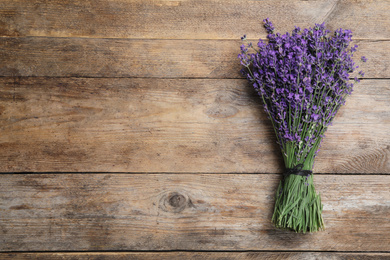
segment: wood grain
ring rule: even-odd
[[[0,171],[5,172],[159,172],[249,172],[274,173],[283,171],[282,158],[269,122],[261,108],[259,99],[245,80],[227,79],[223,80],[209,79],[146,79],[40,78],[12,78],[0,78],[1,93],[0,128]],[[390,108],[389,80],[365,80],[358,86],[345,107],[341,109],[327,135],[315,166],[315,173],[390,173],[389,151],[390,143],[388,136],[390,128],[389,114]]]
[[[374,1],[367,0],[357,1],[353,0],[331,1],[324,0],[304,1],[264,0],[260,1],[220,0],[179,0],[175,1],[167,0],[148,1],[140,0],[107,0],[84,1],[58,0],[47,1],[41,0],[2,0],[0,6],[0,36],[44,36],[67,37],[122,38],[194,39],[238,39],[245,33],[253,38],[266,37],[261,21],[268,16],[280,32],[292,31],[294,25],[305,27],[314,26],[314,23],[326,22],[331,29],[345,28],[353,31],[356,38],[365,38],[375,39],[390,38],[389,23],[390,2],[388,0]]]
[[[4,174],[0,176],[0,206],[2,213],[0,220],[0,251],[25,251],[144,250],[297,250],[312,251],[390,251],[390,221],[388,217],[390,213],[390,175],[365,176],[321,175],[314,176],[317,191],[321,193],[324,206],[323,215],[327,231],[303,235],[275,229],[270,222],[274,202],[273,198],[280,176],[271,174],[80,174]]]
[[[148,77],[171,78],[242,78],[240,72],[241,66],[237,57],[241,40],[155,40],[101,39],[61,38],[49,38],[45,37],[39,38],[30,37],[16,38],[4,38],[0,39],[0,76],[19,76],[82,77]],[[365,78],[390,78],[390,41],[355,41],[359,46],[358,51],[355,55],[355,61],[366,74]],[[362,63],[359,58],[363,55],[368,58],[368,63]]]
[[[185,259],[206,260],[225,260],[236,259],[243,260],[247,259],[266,260],[310,260],[314,259],[331,260],[386,260],[390,258],[390,253],[346,253],[324,252],[129,252],[85,253],[60,253],[55,252],[53,253],[0,253],[0,258],[5,260],[12,259],[29,260],[27,259],[56,260],[91,260],[95,259],[100,260],[111,259],[115,260],[119,259],[140,260],[153,260],[157,259],[162,260],[181,260]]]
[[[390,259],[390,140],[388,136],[390,129],[390,0],[342,0],[287,1],[279,0],[106,0],[84,1],[58,0],[2,0],[0,6],[0,169],[0,235],[0,259],[304,259]],[[261,19],[270,17],[279,32],[291,31],[293,25],[307,27],[324,22],[333,30],[341,27],[352,30],[359,48],[355,57],[366,56],[369,62],[360,66],[369,79],[362,82],[339,113],[328,133],[315,165],[317,191],[322,193],[326,231],[302,235],[275,229],[270,222],[274,202],[273,197],[280,175],[283,170],[282,160],[270,124],[262,111],[258,97],[239,73],[240,67],[237,57],[241,36],[246,33],[250,39],[266,38]],[[21,172],[41,172],[41,174],[25,174]],[[237,250],[254,252],[223,252]],[[156,252],[161,250],[178,252]]]

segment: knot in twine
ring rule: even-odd
[[[295,166],[295,167],[287,169],[287,171],[283,173],[283,180],[285,180],[289,175],[294,174],[292,175],[297,175],[305,177],[307,177],[312,174],[312,171],[308,170],[302,170],[303,166],[303,164],[299,164]]]

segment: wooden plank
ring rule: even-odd
[[[95,174],[2,174],[0,178],[0,207],[2,216],[0,220],[0,251],[65,251],[146,250],[293,250],[316,251],[390,251],[390,189],[390,175],[367,176],[363,175],[315,175],[316,190],[321,193],[324,206],[323,216],[325,221],[326,231],[303,235],[288,231],[276,230],[270,222],[274,203],[273,198],[280,176],[271,174]]]
[[[209,79],[188,80],[182,79],[154,79],[124,78],[120,79],[68,78],[12,78],[0,78],[1,93],[0,136],[0,171],[5,172],[74,172],[249,172],[274,173],[283,171],[282,158],[269,121],[262,110],[259,99],[245,80],[227,79],[223,80]],[[390,173],[389,138],[390,80],[364,80],[341,110],[329,130],[315,166],[315,172],[324,173],[334,172],[351,173]]]
[[[269,16],[280,32],[292,31],[294,25],[305,27],[314,26],[314,23],[321,23],[325,21],[331,29],[346,28],[352,30],[357,38],[390,39],[390,23],[388,16],[390,9],[390,4],[389,0],[373,1],[368,0],[358,1],[351,0],[333,1],[322,0],[306,1],[264,0],[260,1],[222,0],[179,0],[175,1],[167,0],[148,1],[140,0],[97,0],[92,3],[88,1],[54,0],[50,1],[38,0],[2,0],[0,6],[1,13],[0,36],[41,36],[74,37],[133,38],[188,39],[237,39],[245,33],[253,37],[265,37],[265,33],[261,26],[261,20]]]
[[[203,260],[220,260],[239,259],[241,260],[248,259],[299,260],[310,260],[314,259],[333,260],[353,260],[357,259],[384,260],[390,258],[390,253],[345,253],[323,252],[111,252],[107,252],[99,253],[0,253],[0,258],[5,260],[12,259],[18,259],[22,260],[26,259],[57,260],[64,260],[68,259],[81,260],[91,260],[96,259],[101,260],[110,259],[149,260],[147,259],[172,260],[192,259]]]
[[[139,77],[186,78],[191,77],[200,78],[242,78],[240,72],[241,66],[237,57],[241,40],[144,40],[110,39],[53,38],[30,38],[0,38],[0,76],[42,76],[65,77],[71,76],[80,77]],[[390,72],[390,41],[373,41],[355,41],[359,46],[358,51],[355,55],[356,61],[366,73],[366,78],[389,78]],[[370,60],[365,64],[359,60],[363,54]]]

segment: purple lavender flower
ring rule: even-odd
[[[269,21],[269,18],[267,18],[263,20],[264,24],[264,26],[269,34],[272,34],[273,33],[275,28],[274,27],[271,21]]]
[[[355,75],[354,80],[357,84],[358,83],[360,82],[360,79],[356,76]]]
[[[352,31],[339,29],[332,33],[325,28],[325,24],[315,24],[314,28],[304,29],[297,27],[290,33],[282,34],[278,33],[274,34],[275,29],[271,21],[267,18],[263,20],[268,40],[267,44],[260,39],[255,50],[251,43],[241,47],[241,53],[239,57],[241,64],[245,67],[242,71],[244,76],[251,82],[261,98],[266,112],[274,125],[278,143],[281,147],[287,169],[302,163],[307,170],[311,170],[324,133],[334,118],[341,105],[345,104],[346,96],[352,93],[354,84],[349,81],[350,76],[358,67],[353,60],[353,54],[359,46],[348,47],[352,40]],[[364,56],[360,58],[364,62],[368,60]],[[363,78],[364,72],[360,71],[359,75]],[[361,80],[356,78],[355,83]]]

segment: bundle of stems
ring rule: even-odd
[[[272,222],[279,228],[291,229],[297,232],[314,232],[324,228],[321,199],[314,189],[312,170],[315,158],[318,152],[325,133],[340,107],[345,104],[346,97],[352,93],[354,84],[349,79],[351,74],[358,68],[353,61],[353,55],[358,46],[349,47],[353,33],[349,30],[338,29],[333,33],[326,29],[324,24],[317,24],[312,28],[302,30],[297,26],[291,33],[279,34],[274,32],[274,27],[267,17],[263,22],[268,33],[267,38],[267,43],[260,39],[256,48],[250,43],[241,45],[241,52],[238,56],[243,66],[242,73],[251,83],[260,96],[264,109],[272,123],[285,164],[286,172],[277,190],[275,206]],[[355,82],[359,82],[364,73],[360,70],[359,77],[355,76]],[[360,58],[363,62],[367,60],[364,56]],[[245,34],[242,40],[246,40]]]

